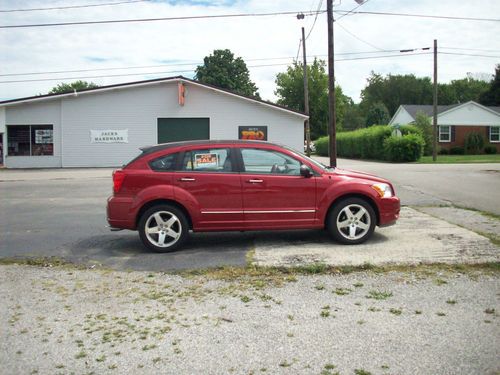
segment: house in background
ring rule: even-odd
[[[457,146],[464,147],[465,139],[469,133],[479,133],[483,135],[485,140],[485,146],[494,146],[499,154],[500,152],[500,107],[487,107],[473,101],[460,104],[438,106],[437,116],[438,132],[438,144],[440,148],[449,149]],[[390,121],[388,125],[404,125],[413,123],[416,119],[418,113],[421,112],[428,116],[432,123],[433,111],[433,105],[400,105],[398,109]]]

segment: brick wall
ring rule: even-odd
[[[485,126],[462,126],[458,125],[454,126],[454,130],[455,136],[454,141],[450,142],[438,142],[439,148],[449,149],[456,146],[464,147],[465,143],[465,139],[469,133],[479,133],[484,136],[485,142],[485,146],[492,146],[496,147],[498,153],[500,154],[500,143],[489,143],[489,127]]]

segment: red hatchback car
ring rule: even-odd
[[[308,157],[289,148],[266,142],[254,141],[190,141],[162,144],[141,149],[143,153],[121,169],[113,172],[114,195],[108,199],[107,214],[111,228],[137,230],[144,245],[151,250],[162,252],[176,250],[186,241],[189,231],[232,231],[314,229],[325,228],[337,241],[347,244],[358,244],[367,240],[372,234],[376,225],[383,226],[394,224],[399,217],[400,201],[395,195],[393,186],[386,180],[367,174],[327,167]]]

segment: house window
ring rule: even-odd
[[[492,126],[491,128],[490,126],[489,139],[489,140],[491,143],[500,142],[500,126]]]
[[[439,126],[439,142],[450,142],[451,140],[451,126]]]
[[[7,128],[8,156],[36,156],[53,155],[53,125],[9,125]]]

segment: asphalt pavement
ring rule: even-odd
[[[44,170],[0,170],[0,257],[58,257],[80,263],[98,263],[117,269],[152,270],[164,270],[213,267],[223,265],[245,265],[248,250],[276,248],[290,248],[299,244],[304,249],[315,246],[319,241],[333,252],[343,248],[329,239],[323,231],[195,233],[183,249],[174,253],[158,254],[145,251],[135,231],[110,232],[107,226],[105,209],[106,199],[112,192],[111,169],[49,169]],[[473,207],[500,214],[499,197],[500,164],[460,165],[417,165],[362,162],[340,159],[339,166],[374,173],[389,179],[394,183],[403,205],[435,205],[452,203]],[[373,243],[385,239],[385,247],[391,244],[395,246],[405,239],[398,230],[377,229]]]

